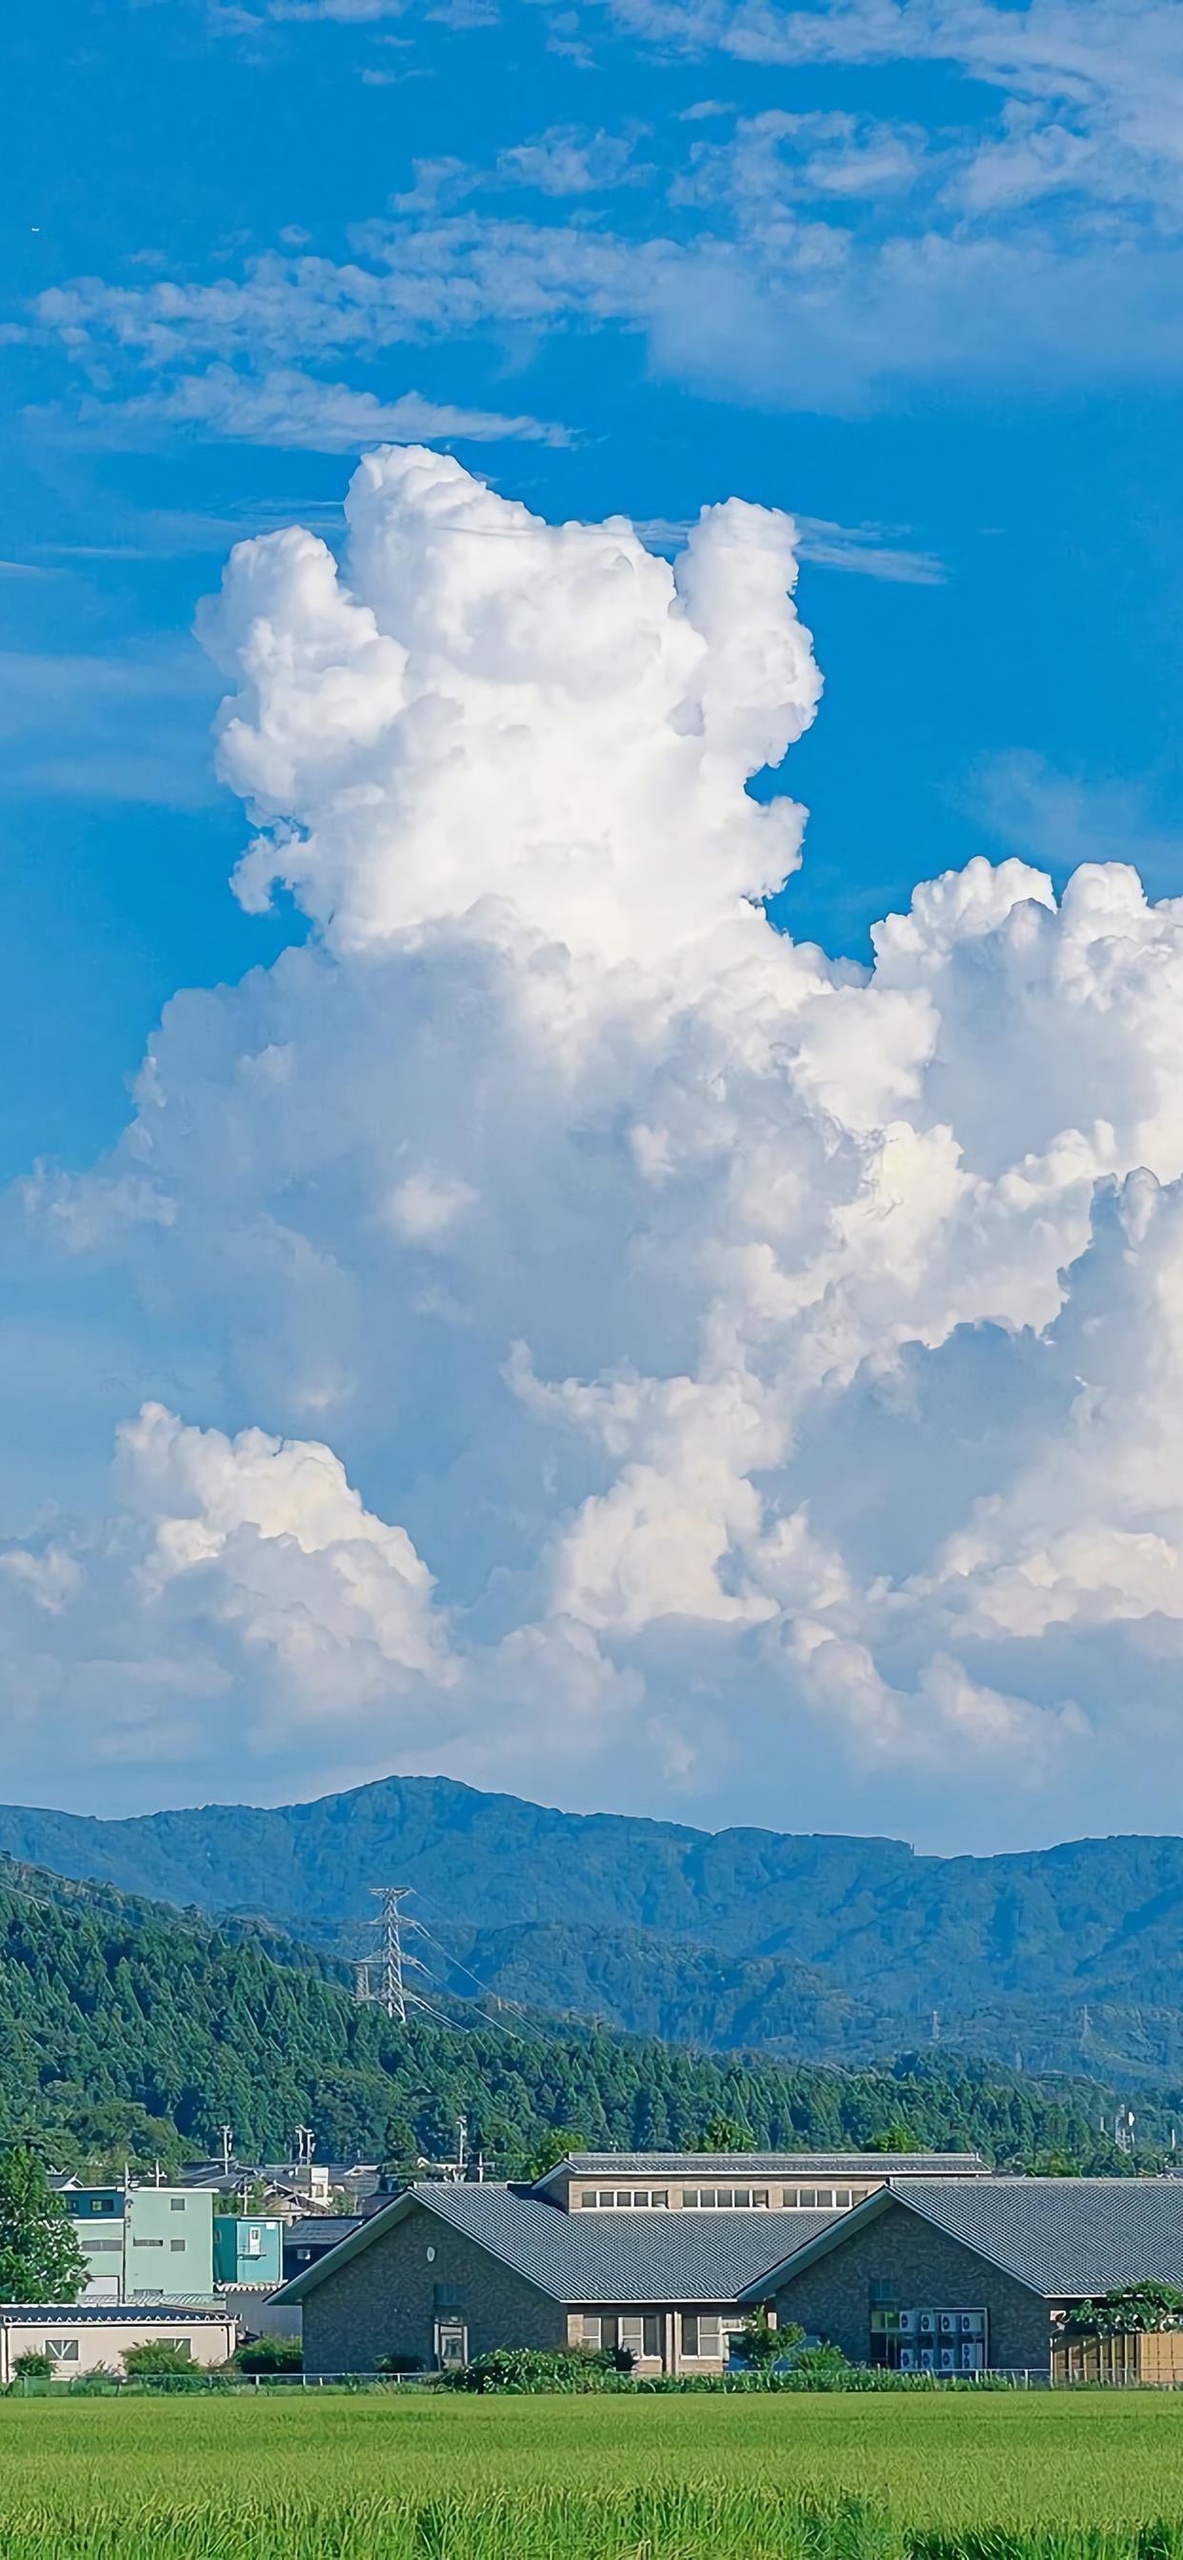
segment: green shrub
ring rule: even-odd
[[[301,2372],[303,2368],[302,2344],[299,2339],[264,2335],[239,2347],[232,2360],[232,2366],[243,2375],[262,2375],[287,2372]]]
[[[122,2359],[125,2373],[135,2379],[191,2375],[194,2369],[188,2347],[167,2339],[156,2339],[132,2346],[125,2351]]]
[[[634,2387],[631,2374],[633,2359],[628,2350],[570,2348],[551,2350],[505,2348],[489,2351],[441,2377],[445,2387],[461,2391],[520,2393],[582,2393]]]

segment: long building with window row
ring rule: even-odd
[[[744,2297],[764,2273],[861,2207],[901,2172],[935,2183],[983,2176],[986,2166],[975,2154],[845,2155],[572,2154],[533,2185],[412,2184],[283,2286],[275,2302],[302,2307],[307,2372],[369,2371],[390,2360],[424,2368],[457,2364],[498,2345],[618,2347],[630,2349],[642,2370],[720,2370],[748,2317]]]

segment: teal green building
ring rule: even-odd
[[[216,2215],[213,2220],[213,2259],[215,2283],[221,2288],[248,2287],[277,2288],[282,2280],[282,2252],[283,2224],[278,2217]]]
[[[215,2289],[213,2239],[213,2196],[209,2191],[148,2185],[127,2187],[68,2189],[62,2196],[88,2267],[83,2300],[141,2302],[213,2297]]]

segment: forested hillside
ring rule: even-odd
[[[110,1822],[20,1808],[0,1808],[0,1850],[65,1872],[207,1911],[265,1914],[342,1956],[360,1953],[375,1883],[403,1882],[456,1957],[507,1997],[721,2050],[743,2041],[777,2054],[853,2062],[906,2051],[929,2038],[936,2010],[942,2045],[999,2062],[1164,2089],[1183,2075],[1183,1840],[1123,1837],[992,1859],[918,1857],[902,1842],[736,1830],[713,1834],[628,1817],[571,1815],[438,1779],[391,1779],[311,1804],[273,1809],[210,1807]]]
[[[221,2122],[234,2125],[239,2156],[286,2156],[297,2121],[313,2126],[320,2157],[380,2159],[414,2145],[433,2156],[451,2148],[457,2113],[467,2115],[471,2139],[503,2173],[518,2174],[557,2128],[591,2145],[700,2144],[713,2115],[729,2115],[757,2145],[865,2145],[902,2123],[918,2143],[980,2147],[1000,2161],[1030,2162],[1055,2151],[1108,2170],[1125,2165],[1098,2133],[1096,2091],[1039,2089],[1011,2074],[916,2062],[888,2072],[784,2068],[759,2060],[721,2061],[658,2044],[524,2019],[446,2024],[421,2016],[405,2027],[354,2001],[348,1986],[301,1949],[213,1928],[205,1921],[6,1863],[0,1870],[0,2138],[35,2134],[59,2166],[172,2163],[214,2147]],[[1147,2112],[1144,2134],[1165,2137],[1166,2115]]]

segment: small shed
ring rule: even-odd
[[[187,2306],[97,2303],[83,2303],[66,2306],[0,2305],[0,2389],[11,2383],[18,2358],[29,2353],[47,2354],[63,2382],[104,2368],[119,2373],[126,2350],[152,2342],[173,2342],[186,2350],[195,2366],[211,2367],[227,2362],[238,2342],[237,2319]]]

